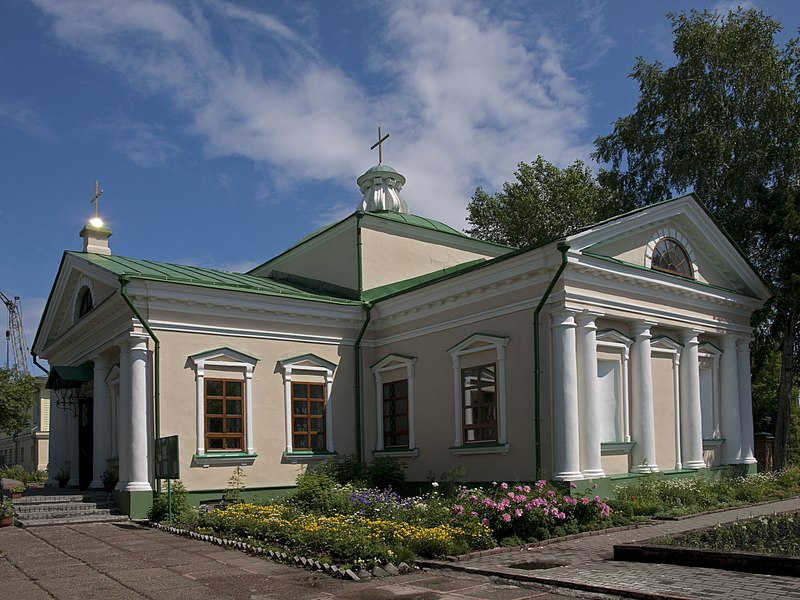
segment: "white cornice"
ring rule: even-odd
[[[282,331],[251,329],[218,326],[202,325],[194,323],[186,323],[152,320],[148,322],[154,331],[166,331],[220,336],[261,339],[279,341],[287,341],[333,345],[354,345],[356,339],[339,336],[325,336]]]

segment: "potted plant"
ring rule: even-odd
[[[16,485],[18,486],[13,486],[9,489],[12,499],[21,498],[25,489],[25,485]]]
[[[106,469],[101,475],[101,479],[104,485],[105,492],[113,492],[114,489],[118,481],[118,475],[115,470],[110,469]]]
[[[14,510],[13,505],[10,499],[4,497],[0,497],[0,527],[5,527],[9,526],[13,524],[14,514]]]
[[[60,488],[65,488],[70,478],[71,473],[69,468],[65,464],[61,469],[56,476],[58,483]]]

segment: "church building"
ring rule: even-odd
[[[470,482],[551,480],[596,482],[654,471],[681,472],[727,465],[754,471],[750,370],[751,315],[770,295],[746,259],[692,194],[633,211],[535,248],[516,249],[473,239],[442,223],[411,214],[400,193],[406,178],[382,163],[357,178],[362,200],[355,213],[310,235],[246,274],[116,256],[109,245],[110,229],[94,219],[82,229],[83,251],[65,251],[32,349],[36,357],[49,361],[52,396],[49,473],[69,472],[69,487],[101,488],[106,470],[119,474],[114,499],[133,517],[145,517],[157,482],[156,447],[158,438],[177,438],[179,477],[195,501],[220,497],[235,467],[242,467],[247,488],[267,496],[290,488],[307,465],[341,456],[358,456],[363,462],[390,455],[406,463],[408,480],[419,482],[461,466]]]

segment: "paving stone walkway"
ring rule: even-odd
[[[756,516],[800,510],[800,497],[788,500],[711,513],[681,520],[667,521],[632,529],[553,543],[542,546],[531,546],[520,550],[467,559],[454,563],[439,561],[427,561],[433,566],[455,569],[474,574],[490,574],[520,580],[570,587],[576,589],[610,593],[637,598],[704,599],[740,599],[745,600],[800,599],[800,580],[794,577],[764,575],[697,567],[617,561],[612,560],[614,545],[651,539]],[[560,567],[537,570],[522,570],[510,566],[528,562],[537,562],[564,565]]]
[[[336,598],[360,600],[401,598],[405,600],[565,600],[576,597],[599,598],[597,594],[556,589],[530,582],[510,582],[491,577],[448,570],[417,571],[408,575],[357,582],[349,582],[183,537],[130,523],[124,524],[103,523],[99,524],[61,525],[31,529],[11,527],[0,529],[0,599],[42,600],[55,598],[61,600],[195,600],[318,600]]]

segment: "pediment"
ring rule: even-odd
[[[33,352],[38,355],[48,344],[62,336],[72,328],[93,323],[117,292],[118,282],[116,277],[103,269],[65,253],[49,297],[32,348]]]
[[[509,338],[485,334],[476,333],[463,340],[446,351],[453,356],[468,354],[481,351],[501,348],[507,346]]]
[[[686,279],[736,292],[740,294],[762,299],[768,298],[771,294],[747,260],[719,227],[695,196],[692,194],[647,207],[569,236],[568,240],[573,250],[589,256],[599,257],[622,264],[650,270],[655,246],[661,240],[667,238],[675,240],[685,249],[691,269],[692,277]],[[653,271],[656,277],[675,277],[658,271]]]
[[[377,373],[377,372],[390,370],[398,368],[406,368],[415,364],[417,359],[414,357],[398,354],[390,354],[371,366],[372,371]]]
[[[322,370],[326,371],[331,375],[338,365],[311,353],[285,359],[279,361],[280,367],[287,373],[297,370],[303,370],[318,371]]]
[[[196,354],[189,357],[195,364],[202,367],[206,365],[221,366],[232,366],[239,367],[245,365],[252,367],[258,362],[258,359],[249,355],[239,352],[228,347],[221,347]]]

